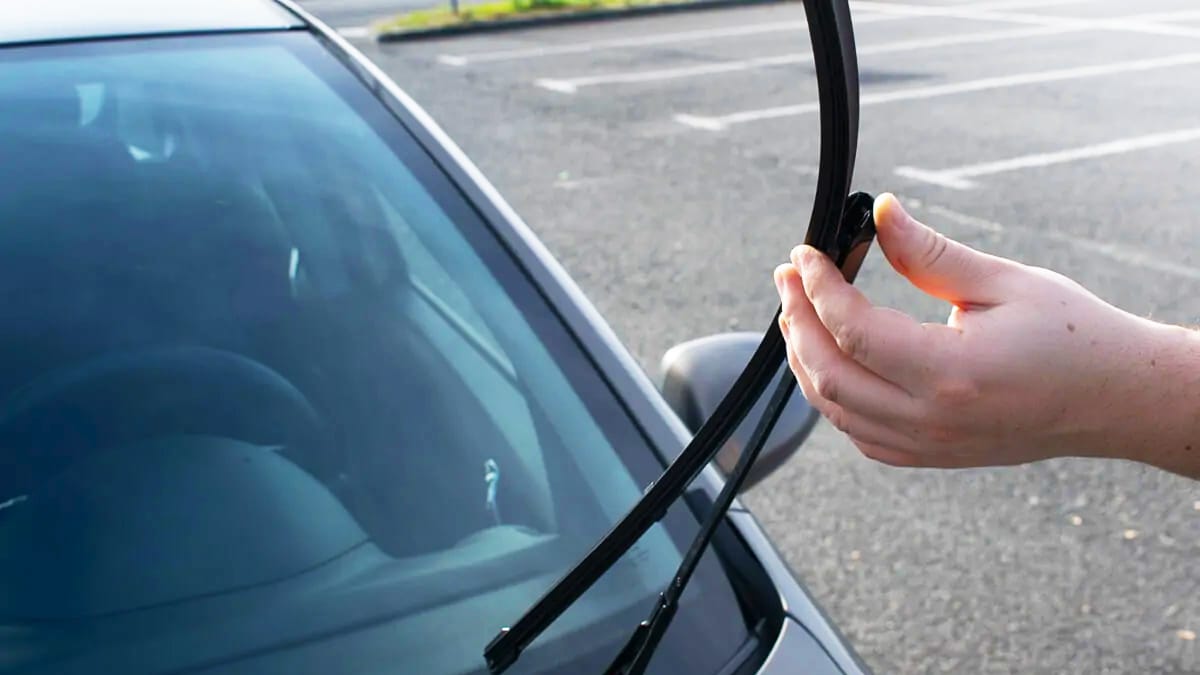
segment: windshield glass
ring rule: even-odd
[[[482,648],[588,549],[630,507],[662,467],[587,358],[498,241],[380,102],[309,34],[282,33],[86,43],[0,50],[0,602],[0,670],[39,673],[453,673],[482,671]],[[513,672],[596,672],[607,664],[669,578],[696,526],[694,515],[679,506],[525,654]],[[722,669],[747,639],[746,625],[728,583],[711,553],[690,588],[652,672],[709,673]]]

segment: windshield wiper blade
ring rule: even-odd
[[[641,675],[648,666],[651,658],[675,615],[681,597],[703,554],[749,474],[751,469],[796,387],[796,381],[791,372],[785,369],[744,450],[713,504],[701,528],[691,543],[670,584],[659,596],[658,602],[648,619],[640,623],[628,642],[606,671],[604,675]],[[874,236],[874,226],[872,213],[873,199],[864,193],[856,193],[848,199],[837,238],[844,243],[834,260],[848,281],[853,280]]]
[[[779,310],[748,364],[719,405],[683,451],[614,528],[512,625],[502,630],[486,647],[483,655],[491,673],[500,674],[515,662],[522,651],[623,556],[651,526],[660,520],[733,433],[774,380],[786,360],[786,347],[777,325]],[[872,239],[871,198],[860,193],[847,198],[855,160],[858,120],[858,75],[852,28],[847,0],[803,0],[814,52],[821,117],[821,150],[816,192],[805,242],[825,252],[839,265],[847,279],[852,281]],[[671,587],[664,591],[651,619],[643,623],[607,672],[632,674],[645,665],[674,614],[677,601],[696,564],[778,416],[795,383],[786,371],[749,444],[728,480],[679,569]]]

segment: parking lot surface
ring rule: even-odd
[[[816,92],[802,6],[791,3],[390,45],[354,42],[429,111],[484,171],[572,273],[649,372],[670,344],[716,331],[765,329],[777,301],[769,274],[805,231],[818,154]],[[1200,312],[1200,10],[1193,0],[917,0],[893,2],[853,2],[862,77],[862,110],[856,188],[897,193],[915,216],[972,246],[1064,272],[1124,309],[1163,320],[1193,324]],[[746,498],[806,584],[878,673],[1200,673],[1200,484],[1133,464],[1063,459],[1010,469],[946,472],[892,469],[866,460],[825,424],[791,461]],[[858,281],[873,299],[932,321],[944,320],[947,308],[914,292],[873,252]]]

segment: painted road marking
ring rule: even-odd
[[[1097,30],[1109,30],[1200,38],[1200,29],[1162,24],[1157,22],[1173,20],[1179,21],[1194,18],[1198,10],[1180,10],[1157,13],[1134,17],[1119,17],[1102,19],[1080,18],[1023,13],[999,12],[980,6],[934,6],[899,4],[869,0],[855,0],[855,5],[865,11],[894,16],[952,18],[972,20],[1017,23],[1034,25]]]
[[[368,27],[364,26],[356,26],[352,27],[343,27],[335,28],[334,30],[346,39],[365,39],[371,37],[372,33]]]
[[[1064,244],[1071,248],[1104,256],[1121,263],[1195,281],[1200,281],[1200,269],[1162,259],[1161,254],[1156,255],[1141,251],[1122,244],[1098,241],[1068,233],[1045,229],[1037,229],[1019,226],[1006,225],[960,212],[937,205],[924,203],[919,199],[904,196],[902,203],[961,225],[999,234],[1033,238],[1038,241],[1051,240]]]
[[[906,166],[896,168],[894,173],[904,177],[960,190],[970,189],[978,185],[970,179],[1011,171],[1055,165],[1200,140],[1200,127],[1127,138],[1054,152],[1033,154],[1018,157],[939,170],[929,170]]]
[[[1127,29],[1131,26],[1143,28],[1155,21],[1200,18],[1200,10],[1178,10],[1116,17],[1097,21],[1047,18],[1051,25],[1042,25],[1042,18],[1035,27],[969,33],[932,38],[908,40],[858,48],[858,55],[881,54],[977,43],[1053,35],[1092,30]],[[781,55],[670,68],[601,74],[571,78],[537,78],[534,85],[553,91],[569,94],[576,93],[580,88],[604,85],[638,83],[714,75],[810,62],[812,57],[807,51]],[[934,7],[887,4],[890,9],[901,8],[902,12],[894,17],[936,16],[945,9]],[[1071,4],[1091,0],[1060,0],[1043,3],[1041,7],[1062,4]],[[981,5],[975,5],[971,18],[977,17]]]
[[[563,79],[549,78],[539,78],[534,81],[534,85],[553,91],[572,94],[584,87],[659,81],[711,75],[811,62],[813,56],[806,51],[780,55],[691,66],[603,74]],[[941,47],[1053,35],[1084,30],[1076,27],[1038,27],[998,30],[944,36],[933,38],[907,40],[862,47],[857,50],[859,56],[900,52]]]
[[[785,32],[807,32],[807,21],[780,21],[734,26],[652,34],[618,38],[456,54],[441,54],[436,58],[441,64],[460,67],[478,63],[488,63],[622,49]],[[975,3],[963,6],[975,12],[1096,2],[1095,0],[996,0],[991,2]],[[863,17],[855,16],[855,25],[912,18],[912,14],[891,12],[872,16],[867,10],[855,9],[864,13]],[[951,7],[938,7],[945,10],[950,11]],[[876,3],[891,7],[890,3]]]
[[[441,54],[436,59],[445,65],[460,66],[476,63],[504,61],[583,53],[626,48],[763,34],[768,33],[806,30],[807,24],[803,20],[802,21],[774,22],[708,29],[702,29],[593,41],[479,52],[467,54]]]
[[[1200,63],[1200,52],[1189,52],[1166,57],[1144,59],[992,77],[944,84],[871,93],[861,95],[860,107],[900,101],[920,100],[952,95],[993,90],[1026,85],[1088,78],[1114,74],[1144,71],[1189,65]],[[799,104],[744,111],[714,116],[679,114],[673,116],[677,122],[698,129],[718,131],[737,124],[809,114],[819,111],[819,103],[815,101]]]

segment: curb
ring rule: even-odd
[[[383,31],[376,35],[376,42],[393,42],[412,41],[482,32],[496,32],[547,26],[659,15],[757,5],[780,4],[796,0],[691,0],[693,1],[668,4],[590,10],[543,15],[543,16],[468,23],[424,29]]]

